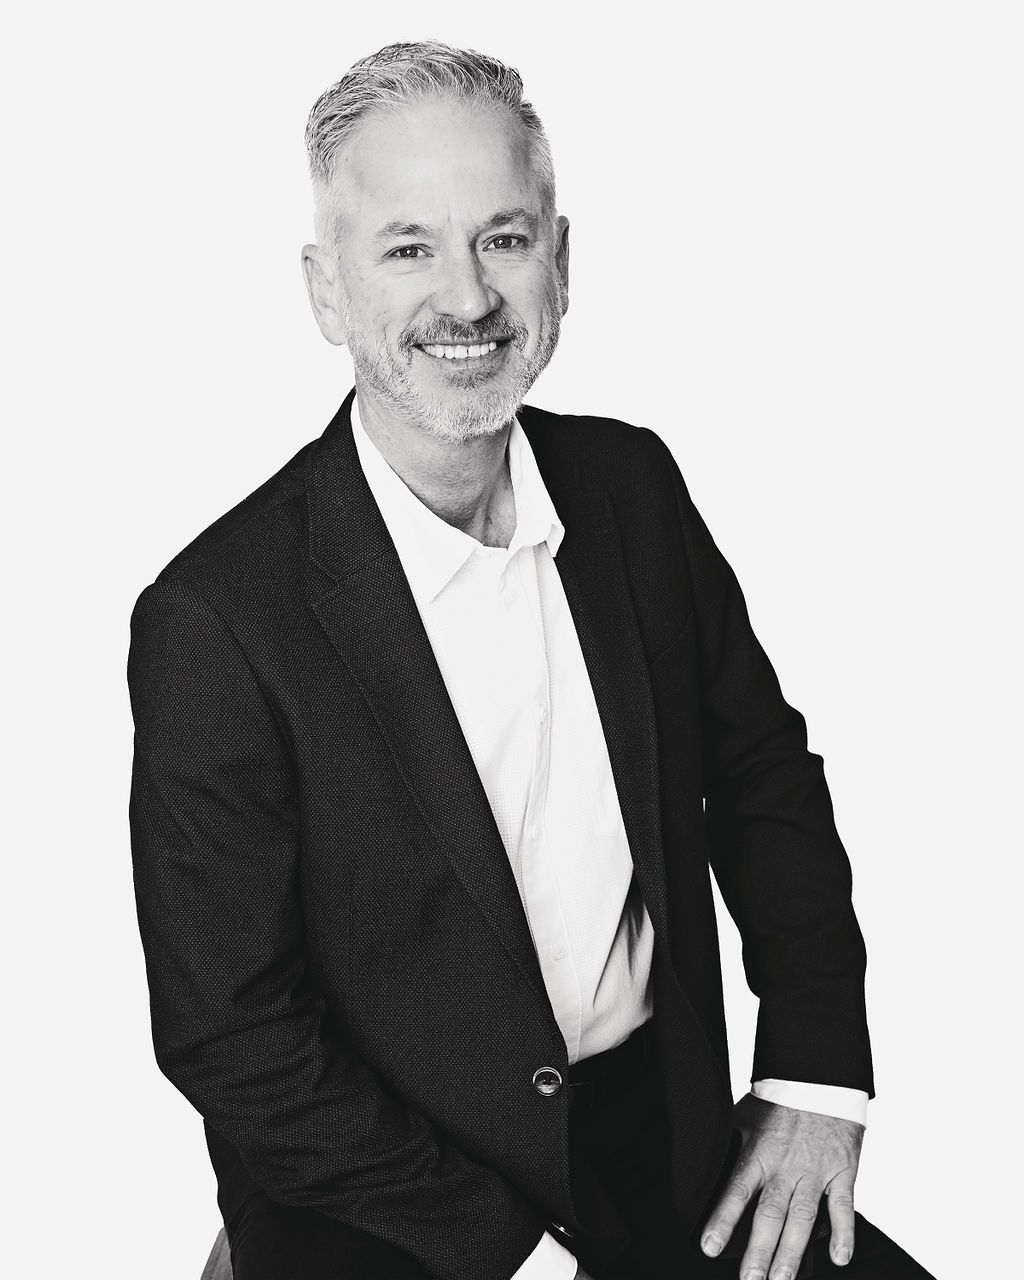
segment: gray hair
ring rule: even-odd
[[[334,245],[338,237],[338,216],[333,188],[338,156],[346,140],[363,117],[375,109],[404,105],[432,96],[490,102],[510,109],[530,133],[534,161],[540,182],[546,214],[555,215],[554,169],[550,148],[540,120],[532,105],[523,99],[523,81],[517,70],[490,56],[432,41],[394,43],[356,62],[342,77],[319,97],[310,113],[305,132],[314,197],[315,235],[322,246]]]

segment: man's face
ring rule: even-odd
[[[389,413],[442,439],[457,441],[496,432],[509,422],[554,351],[567,301],[567,223],[544,206],[526,129],[510,112],[489,106],[435,99],[373,114],[361,123],[339,158],[336,186],[340,223],[335,300],[358,380]]]

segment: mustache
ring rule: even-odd
[[[409,347],[423,345],[467,345],[483,344],[493,341],[511,341],[522,345],[527,340],[528,331],[524,325],[507,317],[494,317],[480,323],[466,324],[449,317],[431,322],[407,331],[402,339],[402,346]]]

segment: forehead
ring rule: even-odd
[[[430,98],[417,103],[375,110],[360,122],[341,151],[335,179],[340,211],[349,229],[370,231],[389,222],[413,222],[440,227],[490,217],[496,209],[520,206],[540,214],[541,194],[529,132],[513,112],[493,104]]]

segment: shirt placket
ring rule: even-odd
[[[567,921],[559,890],[556,861],[559,850],[559,832],[552,830],[548,812],[551,758],[551,685],[540,604],[535,546],[520,549],[505,571],[515,583],[517,626],[522,636],[522,652],[531,658],[523,664],[529,675],[522,692],[533,712],[534,739],[531,744],[533,767],[523,823],[520,861],[524,902],[547,992],[572,1062],[578,1057],[582,1026],[581,990]]]

